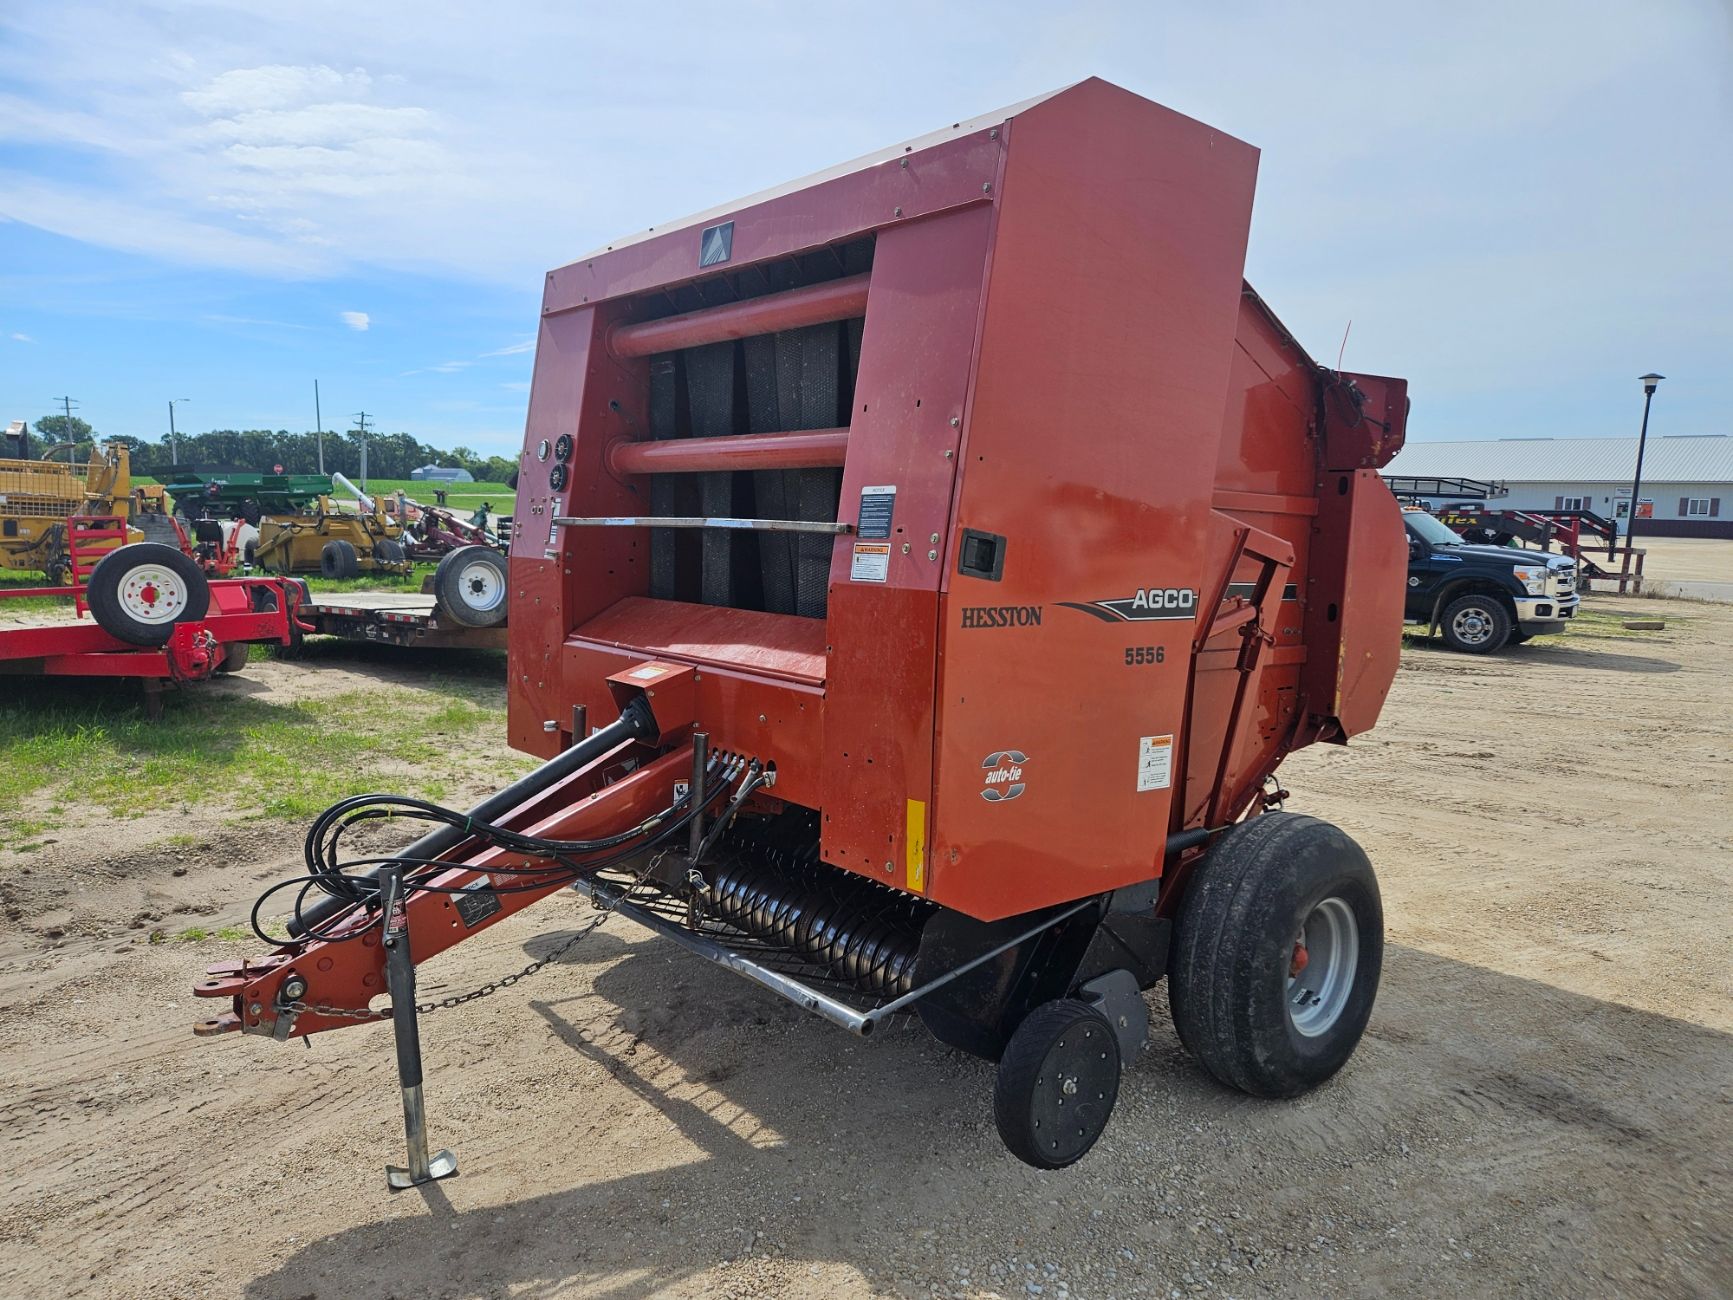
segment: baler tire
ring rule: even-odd
[[[1118,1038],[1104,1015],[1088,1003],[1068,998],[1045,1003],[1030,1013],[1013,1032],[998,1065],[994,1095],[995,1122],[1005,1146],[1020,1160],[1038,1169],[1059,1169],[1073,1164],[1091,1149],[1106,1126],[1118,1095],[1121,1067]],[[1053,1122],[1055,1112],[1064,1107],[1069,1096],[1080,1125],[1074,1136],[1067,1130],[1062,1137]],[[1077,1090],[1060,1095],[1068,1077]],[[1059,1052],[1069,1057],[1070,1066],[1054,1059]],[[1067,1068],[1076,1068],[1076,1075],[1066,1076]]]
[[[345,539],[336,539],[326,543],[321,552],[321,575],[328,579],[348,579],[357,577],[359,573],[359,563],[354,546]]]
[[[1376,877],[1362,848],[1338,828],[1306,815],[1276,812],[1259,815],[1224,832],[1196,868],[1179,909],[1168,975],[1169,1004],[1182,1043],[1218,1081],[1254,1096],[1285,1099],[1306,1092],[1335,1074],[1355,1051],[1372,1011],[1382,965],[1383,917]],[[1311,988],[1298,982],[1299,938],[1322,948],[1311,936],[1314,917],[1345,951],[1340,963],[1351,967],[1344,986],[1326,984],[1310,1004],[1299,1001]],[[1328,979],[1332,968],[1325,964],[1316,975]]]
[[[85,598],[95,622],[114,638],[133,645],[156,647],[168,643],[175,623],[204,619],[209,607],[210,595],[208,580],[195,561],[176,548],[148,541],[119,546],[102,557],[90,574]],[[163,584],[169,587],[167,602],[158,611],[157,604]],[[137,588],[128,578],[145,583]]]
[[[1494,653],[1506,644],[1515,625],[1512,613],[1498,597],[1483,593],[1469,592],[1452,600],[1440,614],[1440,631],[1447,647],[1458,652],[1476,654]],[[1457,620],[1476,610],[1485,618],[1489,630],[1478,640],[1457,628]]]
[[[433,586],[437,607],[458,624],[473,628],[493,627],[506,620],[508,609],[509,579],[505,558],[492,548],[484,545],[474,544],[455,549],[442,558],[435,571]]]

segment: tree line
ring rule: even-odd
[[[319,437],[315,433],[280,430],[217,430],[177,436],[179,466],[213,464],[271,473],[279,464],[285,474],[312,474],[320,471]],[[466,447],[439,449],[403,433],[367,432],[367,477],[385,479],[406,479],[412,471],[426,465],[466,468],[477,481],[504,482],[517,468],[515,459],[482,455]],[[114,441],[128,446],[133,474],[161,478],[172,472],[178,460],[166,436],[158,441],[122,436],[102,438],[85,419],[60,415],[46,415],[32,424],[37,457],[45,447],[62,442],[75,443],[74,458],[86,458],[95,441]],[[354,479],[361,474],[361,436],[356,430],[324,432],[323,438],[324,473],[340,472]]]

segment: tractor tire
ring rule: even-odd
[[[1509,639],[1515,624],[1511,611],[1497,596],[1472,592],[1453,599],[1444,609],[1440,617],[1440,627],[1444,642],[1450,649],[1470,654],[1490,654],[1502,649]]]
[[[96,623],[116,639],[139,646],[160,646],[169,641],[175,623],[203,619],[209,607],[210,594],[208,581],[196,562],[178,549],[157,543],[141,542],[119,547],[102,557],[90,575],[86,599]]]
[[[1354,1052],[1370,1016],[1381,972],[1383,941],[1381,898],[1372,868],[1361,848],[1340,829],[1307,815],[1265,813],[1225,830],[1198,865],[1181,902],[1168,972],[1169,1005],[1182,1043],[1218,1081],[1257,1097],[1282,1098],[1298,1096],[1334,1075]]]
[[[401,565],[405,563],[407,558],[403,544],[396,539],[384,538],[377,541],[375,551],[377,560],[383,563],[391,565]]]
[[[453,550],[441,560],[435,572],[433,586],[437,604],[453,621],[467,627],[482,628],[495,626],[506,620],[508,604],[508,574],[505,558],[489,546],[469,545]]]
[[[346,540],[336,539],[326,543],[321,552],[321,575],[328,579],[350,579],[359,576],[359,562],[354,546]]]
[[[1104,1014],[1085,1002],[1067,998],[1042,1004],[1020,1023],[1008,1042],[997,1071],[994,1096],[995,1124],[1008,1149],[1021,1161],[1039,1169],[1059,1169],[1074,1163],[1090,1150],[1106,1126],[1118,1095],[1122,1061],[1117,1036]]]

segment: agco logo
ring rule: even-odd
[[[1025,789],[1023,766],[1028,762],[1027,756],[1019,750],[993,752],[981,761],[985,773],[982,798],[990,802],[999,802],[1013,799],[1021,795]]]
[[[1188,620],[1195,616],[1198,592],[1189,588],[1148,588],[1137,590],[1132,597],[1097,601],[1088,603],[1060,602],[1064,607],[1077,610],[1108,622],[1139,621]]]

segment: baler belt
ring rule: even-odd
[[[800,428],[834,427],[847,421],[847,414],[839,411],[843,332],[839,322],[800,329],[799,387],[796,408]],[[829,567],[833,548],[832,540],[821,535],[800,535],[795,539],[794,612],[806,617],[823,617],[826,612]],[[796,519],[815,520],[835,519],[840,475],[832,469],[789,470]]]
[[[649,413],[650,433],[654,440],[669,440],[678,436],[679,386],[680,379],[677,355],[655,356],[650,363]],[[650,534],[650,595],[655,599],[672,600],[676,595],[676,535],[664,529],[651,529]],[[683,489],[680,476],[656,475],[650,481],[650,514],[666,516],[681,513],[679,497]]]
[[[693,436],[705,437],[727,436],[737,432],[734,421],[737,370],[734,343],[729,341],[688,349],[685,355]],[[736,544],[735,535],[725,530],[707,530],[701,540],[701,601],[711,605],[730,605],[733,597],[732,553]],[[698,480],[699,513],[710,517],[736,515],[732,471],[710,471],[694,476]]]
[[[783,432],[792,426],[781,416],[778,358],[783,349],[785,335],[761,335],[744,340],[749,431],[755,433]],[[791,536],[768,536],[757,539],[764,608],[771,613],[791,613],[795,612],[793,569],[796,543]],[[787,470],[760,470],[752,475],[756,511],[763,517],[793,519],[787,491]]]

